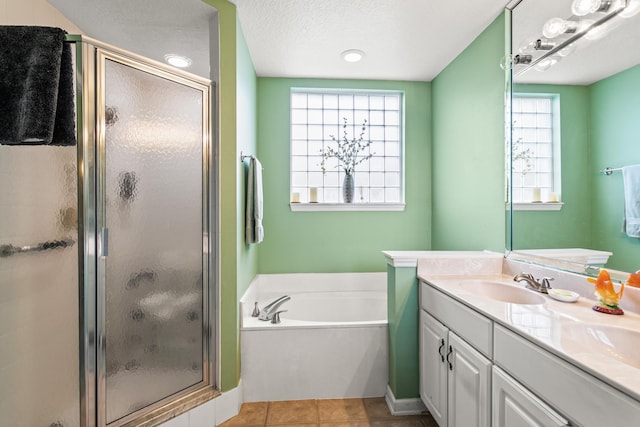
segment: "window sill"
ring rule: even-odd
[[[331,211],[404,211],[405,207],[405,203],[353,203],[349,204],[343,203],[290,203],[291,212],[308,212]]]
[[[522,202],[518,203],[513,203],[513,210],[516,211],[560,211],[564,203],[562,202],[539,202],[535,203],[531,202]],[[506,206],[507,211],[509,208],[509,203]]]

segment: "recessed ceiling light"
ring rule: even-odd
[[[342,57],[346,62],[357,62],[361,60],[364,56],[365,55],[363,51],[355,49],[345,50],[341,55]]]
[[[181,55],[173,54],[165,54],[164,57],[165,61],[169,64],[173,66],[181,68],[185,68],[189,67],[192,63],[192,60],[189,58]]]

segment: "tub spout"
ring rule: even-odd
[[[280,306],[292,298],[288,296],[282,296],[269,304],[263,308],[260,312],[259,317],[258,315],[259,320],[267,321],[272,319]]]

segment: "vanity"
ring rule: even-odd
[[[593,289],[583,276],[548,269],[545,273],[553,276],[555,286],[580,289],[582,294],[577,302],[567,303],[554,300],[546,295],[530,290],[512,280],[514,272],[526,271],[528,265],[503,259],[499,254],[490,263],[486,253],[452,253],[450,257],[441,253],[418,261],[420,316],[419,324],[420,374],[420,397],[440,426],[505,426],[636,426],[640,422],[640,315],[629,311],[622,316],[607,315],[593,311],[594,299],[587,297]],[[640,289],[630,289],[632,299],[637,299]]]

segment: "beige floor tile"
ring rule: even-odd
[[[250,403],[244,403],[241,408],[240,413],[235,417],[222,424],[221,427],[263,427],[266,421],[268,402],[254,402]]]
[[[318,414],[316,400],[300,400],[298,401],[282,401],[270,402],[267,414],[267,426],[287,424],[301,424],[318,423]]]
[[[349,422],[335,422],[337,423],[330,422],[326,422],[328,423],[323,422],[319,424],[319,427],[370,427],[370,423],[367,421],[353,421]]]
[[[424,427],[419,416],[404,416],[400,417],[395,417],[394,419],[378,420],[374,420],[370,421],[370,426],[373,427]]]
[[[362,399],[326,399],[317,401],[319,418],[319,421],[324,422],[349,421],[367,421],[367,416]]]
[[[367,416],[369,420],[378,419],[386,419],[393,418],[386,401],[384,397],[377,398],[364,398],[363,401]]]

